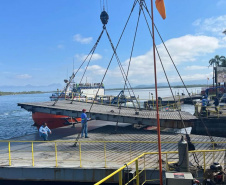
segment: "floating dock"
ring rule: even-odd
[[[198,94],[193,94],[195,95],[182,95],[178,96],[180,95],[175,95],[173,99],[173,96],[160,98],[158,101],[159,105],[161,106],[165,106],[169,105],[167,106],[177,103],[193,104],[192,102],[193,100],[202,99],[202,95]],[[145,101],[145,108],[147,104],[152,106],[152,104],[156,105],[156,100],[155,99],[151,100]],[[174,99],[175,97],[175,101]]]
[[[84,182],[97,182],[128,162],[145,152],[158,152],[157,137],[157,133],[154,131],[133,128],[130,124],[126,124],[120,123],[116,134],[112,132],[115,130],[115,123],[94,120],[89,122],[89,139],[82,138],[78,140],[77,147],[73,147],[76,138],[81,129],[80,123],[74,127],[69,126],[52,130],[53,134],[48,137],[50,141],[46,142],[41,141],[38,133],[14,139],[13,141],[0,141],[0,178],[3,180],[57,181]],[[197,150],[226,149],[226,138],[213,137],[214,141],[218,143],[217,148],[210,141],[208,136],[189,135]],[[161,132],[162,152],[173,151],[177,151],[178,146],[177,144],[181,137],[181,134],[167,133],[169,132]],[[206,168],[215,161],[220,163],[224,163],[225,152],[216,154],[199,152],[197,155],[199,161],[199,165]],[[158,165],[158,155],[154,154],[139,161],[139,166],[145,166],[148,174],[155,172],[152,178],[158,178],[158,170],[155,169]],[[178,161],[178,153],[162,154],[163,165],[168,162]],[[110,182],[118,182],[118,177],[110,179]],[[191,153],[189,156],[191,162],[196,165]],[[133,165],[128,169],[131,174],[133,173]]]
[[[156,117],[156,111],[152,110],[140,109],[129,108],[123,107],[120,108],[116,106],[110,105],[93,104],[92,108],[89,112],[90,106],[91,108],[91,103],[82,102],[74,101],[72,104],[71,101],[63,100],[65,101],[58,101],[54,107],[52,102],[46,102],[24,103],[18,103],[18,107],[19,106],[31,112],[39,112],[52,114],[59,115],[64,115],[75,118],[80,116],[82,112],[82,108],[87,110],[87,115],[93,119],[98,120],[118,122],[134,124],[140,124],[152,126],[157,126]],[[181,128],[193,126],[194,121],[198,119],[190,113],[181,111],[179,115],[178,111],[159,111],[160,123],[160,127],[173,128]],[[184,121],[185,126],[181,121],[181,117],[182,117]]]

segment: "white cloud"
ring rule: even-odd
[[[226,42],[226,36],[221,39]]]
[[[187,70],[191,70],[198,69],[202,71],[202,73],[194,74],[196,73],[188,71],[191,74],[183,76],[184,80],[189,80],[206,79],[209,74],[208,67],[196,65],[202,60],[200,58],[207,54],[215,52],[215,50],[221,47],[219,44],[219,40],[216,37],[200,36],[187,35],[182,37],[171,39],[165,42],[166,45],[173,59],[179,70],[180,70],[182,65],[184,70],[188,65]],[[132,85],[143,84],[153,84],[154,82],[153,56],[152,47],[149,51],[142,55],[134,57],[132,59],[128,78]],[[175,71],[171,61],[163,45],[161,44],[157,46],[159,51],[163,64],[169,76],[170,82],[174,82],[179,81],[179,78]],[[114,68],[109,70],[106,77],[106,82],[108,85],[117,83],[122,85],[124,82],[118,66]],[[88,68],[89,75],[86,75],[92,77],[93,81],[97,81],[94,79],[101,79],[106,69],[98,65],[93,65]],[[166,82],[165,77],[162,71],[162,68],[159,62],[159,59],[157,58],[158,83]],[[122,62],[123,67],[126,73],[129,61],[129,60]],[[192,61],[193,65],[190,65]],[[206,73],[206,75],[202,75]]]
[[[27,79],[32,78],[32,76],[28,74],[23,74],[19,75],[16,75],[16,78],[21,79]]]
[[[64,45],[60,44],[58,44],[57,47],[59,49],[64,49]]]
[[[105,73],[106,69],[98,65],[92,65],[90,66],[89,66],[87,70],[90,71],[95,75],[103,75]]]
[[[94,38],[90,37],[85,38],[80,35],[81,34],[77,34],[73,36],[73,40],[82,44],[89,44],[93,39]]]
[[[189,80],[189,81],[198,80],[196,79],[201,80],[206,80],[208,77],[210,80],[213,75],[213,72],[211,72],[209,73],[203,74],[197,73],[190,75],[182,75],[182,79],[186,81]],[[178,81],[178,77],[174,76],[176,77],[171,77],[171,81],[174,82],[174,81]]]
[[[90,55],[87,59],[87,55],[81,54],[76,54],[75,57],[80,61],[84,61],[85,59],[88,60],[90,59]],[[93,61],[102,59],[102,56],[99,54],[95,53],[92,55],[92,59],[91,60]]]
[[[165,42],[166,45],[177,67],[182,64],[189,62],[194,62],[194,66],[199,57],[204,55],[208,53],[212,53],[213,52],[220,47],[218,43],[219,43],[218,39],[213,37],[201,36],[197,36],[187,35],[182,37],[171,39]],[[151,83],[150,79],[153,79],[153,55],[152,50],[143,55],[132,58],[131,65],[129,73],[129,79],[134,81],[134,83]],[[157,47],[164,66],[167,72],[174,70],[173,65],[162,43]],[[162,72],[162,68],[159,62],[159,60],[157,57],[157,70],[159,73]],[[128,60],[123,63],[123,66],[128,66]]]
[[[205,66],[201,66],[191,65],[193,66],[188,66],[184,69],[189,70],[199,70],[206,69],[209,67]]]
[[[224,15],[217,17],[213,17],[202,20],[203,19],[197,19],[197,20],[193,22],[193,25],[198,27],[199,31],[199,32],[203,33],[204,32],[210,32],[214,34],[215,35],[219,36],[223,36],[222,32],[226,29],[226,15]]]
[[[201,22],[201,19],[199,19],[195,20],[192,24],[192,25],[197,26],[199,26]]]

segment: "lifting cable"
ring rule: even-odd
[[[105,26],[105,31],[108,37],[110,43],[114,52],[114,53],[108,65],[104,75],[101,82],[97,92],[96,95],[96,97],[98,93],[100,88],[101,84],[103,84],[103,80],[104,80],[109,68],[112,61],[114,55],[115,55],[118,62],[118,63],[120,62],[117,54],[113,44],[111,40],[110,36]],[[125,73],[121,65],[121,72],[124,80],[125,82],[125,77],[123,73],[123,72]],[[94,102],[94,99],[89,110],[89,112],[90,112],[93,106]],[[137,112],[136,106],[135,105],[133,101],[133,103],[134,107],[136,112]],[[131,96],[128,85],[127,86],[127,82],[126,85],[128,89],[128,91],[130,95]],[[127,78],[128,84],[130,84],[128,80]],[[133,91],[132,88],[131,90]]]
[[[136,39],[137,32],[139,24],[140,17],[141,13],[141,6],[143,5],[140,5],[138,18],[136,27],[133,41],[131,50],[129,62],[127,71],[126,76],[124,87],[124,91],[125,89],[127,79],[128,81],[128,76],[130,68],[131,61],[133,53],[135,43]]]
[[[116,55],[116,58],[119,65],[119,67],[123,76],[124,79],[125,77],[124,78],[125,73],[124,70],[120,61],[117,55],[116,51],[123,35],[125,30],[127,26],[133,11],[137,3],[136,0],[135,0],[132,8],[128,18],[122,32],[117,44],[115,48],[112,43],[109,35],[106,29],[106,28],[105,26],[105,30],[107,34],[113,50],[115,52],[112,55],[112,56],[106,70],[103,78],[101,83],[99,84],[102,85],[100,84],[104,82],[103,81],[109,68],[114,56]],[[127,83],[128,83],[131,89],[134,95],[134,92],[127,78]],[[94,99],[89,110],[89,112],[90,112],[94,103]],[[99,91],[100,87],[101,86],[99,86],[98,90],[96,94],[96,97]],[[126,83],[127,87],[129,86]],[[135,108],[136,110],[136,107]]]
[[[103,34],[104,30],[105,29],[103,29],[96,43],[94,50],[93,50],[88,62],[82,77],[80,81],[80,83],[81,83],[87,70],[87,69],[92,58],[96,48]]]
[[[89,53],[84,60],[75,73],[74,74],[74,70],[73,73],[70,77],[69,81],[65,87],[55,101],[52,106],[56,106],[55,105],[58,101],[60,97],[63,93],[64,91],[66,95],[66,92],[69,86],[76,75],[86,61],[87,59],[93,51],[94,50],[95,50],[99,41],[100,40],[97,40],[97,41],[94,45],[92,49],[91,49]],[[101,37],[103,33],[102,34],[103,30],[101,33],[101,34],[98,39]]]
[[[126,81],[128,80],[128,76],[131,62],[132,57],[135,43],[137,32],[139,24],[140,17],[141,13],[141,6],[143,5],[140,5],[139,9],[139,13],[136,27],[133,41],[131,50],[129,62],[126,75],[125,79],[124,90],[125,92]],[[119,120],[119,116],[118,116],[115,129],[115,132],[117,132],[118,124]],[[122,114],[121,113],[121,105],[120,103],[119,111],[118,115]],[[140,108],[140,104],[138,103],[139,108]]]
[[[91,55],[88,62],[84,72],[80,81],[80,83],[81,83],[83,79],[88,67],[91,60],[95,51],[100,40],[103,34],[104,30],[105,29],[103,29],[100,34],[100,35],[97,40],[95,44],[91,53]],[[73,98],[71,101],[72,104],[73,100]],[[89,54],[88,57],[90,54],[89,52]]]
[[[173,60],[171,55],[168,50],[168,49],[165,44],[164,40],[162,39],[161,35],[158,30],[155,24],[154,25],[154,26],[164,46],[174,66],[182,82],[184,87],[186,90],[188,94],[190,99],[191,99],[192,104],[195,106],[193,101],[192,100],[190,93],[189,93],[187,88],[177,68]],[[209,133],[208,129],[205,124],[202,118],[200,116],[200,119],[211,141],[212,142],[214,142],[214,140],[210,134]],[[151,16],[149,11],[148,10],[146,3],[145,1],[145,6],[144,6],[150,18],[152,18],[152,16]]]
[[[175,97],[173,93],[172,88],[169,81],[168,77],[166,73],[166,71],[162,62],[157,46],[155,44],[155,48],[158,55],[158,57],[160,61],[162,68],[164,72],[165,77],[167,81],[169,87],[175,103],[176,107],[177,110],[180,118],[185,130],[186,134],[187,137],[188,133],[183,120],[181,113],[177,104],[176,101]],[[148,27],[150,34],[153,40],[153,35],[152,33],[149,25],[145,14],[143,8],[142,11],[145,18],[146,23]],[[193,156],[195,161],[198,165],[199,167],[199,161],[196,155],[196,154],[193,153]]]

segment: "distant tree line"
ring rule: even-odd
[[[0,96],[5,95],[11,95],[24,94],[38,94],[43,93],[45,92],[39,91],[30,91],[16,92],[1,92],[0,90]]]

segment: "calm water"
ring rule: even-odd
[[[43,93],[45,94],[34,94],[16,95],[0,96],[0,107],[1,105],[0,112],[0,140],[3,139],[9,139],[34,133],[38,132],[37,131],[37,129],[33,126],[33,121],[31,117],[31,113],[17,106],[17,103],[30,102],[34,102],[49,101],[49,96],[52,94],[48,93]],[[135,90],[134,91],[136,96],[140,95],[139,96],[140,99],[147,99],[152,98],[151,92],[152,93],[154,94],[154,89],[137,89]],[[158,93],[160,97],[164,97],[171,96],[170,90],[167,88],[163,88],[159,89]],[[194,107],[190,105],[183,105],[181,109],[189,112],[193,114],[194,112]],[[119,95],[117,94],[121,91],[119,90],[108,90],[107,92],[106,90],[106,95]],[[201,88],[189,88],[189,92],[200,92]],[[183,93],[184,89],[180,88],[181,89],[173,89],[174,94],[179,92],[180,94]]]

